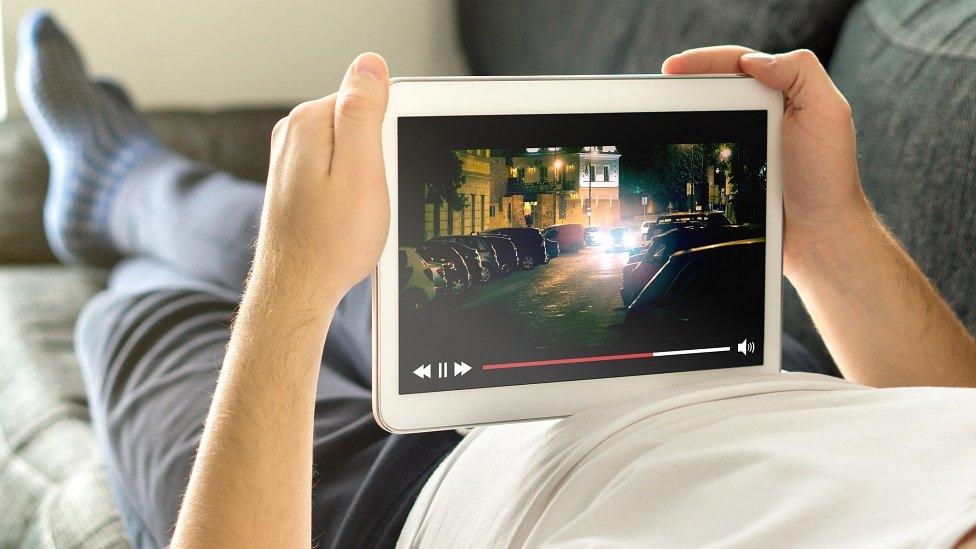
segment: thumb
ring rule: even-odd
[[[846,101],[834,85],[826,71],[814,53],[808,50],[796,50],[787,53],[772,55],[766,53],[752,52],[742,55],[739,61],[742,71],[752,76],[768,87],[783,92],[788,104],[797,109],[812,107],[819,108],[836,106],[842,103],[846,106]]]
[[[387,105],[389,72],[385,60],[376,53],[363,53],[358,56],[349,67],[342,81],[336,99],[334,122],[335,141],[332,166],[350,166],[354,164],[364,166],[379,160],[382,166],[381,141],[381,126]]]

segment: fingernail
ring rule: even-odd
[[[775,58],[775,56],[767,53],[761,52],[751,52],[743,55],[743,59],[764,63],[768,63],[772,62]]]
[[[383,60],[378,55],[370,53],[362,53],[353,62],[351,70],[352,74],[362,76],[367,76],[376,79],[382,79],[386,77],[387,68]]]

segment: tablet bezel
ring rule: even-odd
[[[492,77],[398,78],[391,80],[389,102],[382,130],[384,158],[391,205],[390,232],[373,278],[373,417],[381,427],[396,434],[567,416],[588,407],[645,395],[652,390],[686,383],[699,379],[746,371],[775,372],[780,370],[781,336],[782,217],[781,154],[782,95],[745,75],[627,75],[615,76]],[[398,217],[398,151],[397,118],[404,116],[496,115],[693,111],[728,111],[733,110],[767,110],[767,204],[763,365],[656,374],[408,394],[399,394],[399,295],[397,283]]]

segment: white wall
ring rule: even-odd
[[[91,73],[114,76],[128,87],[141,107],[176,106],[202,107],[295,102],[328,94],[335,89],[348,63],[361,51],[372,50],[385,55],[394,76],[465,74],[466,69],[458,44],[451,0],[59,0],[0,0],[5,86],[10,112],[19,111],[11,77],[16,57],[16,26],[21,16],[33,7],[49,7],[83,52]]]

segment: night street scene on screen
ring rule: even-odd
[[[462,117],[485,145],[475,148],[456,124],[444,124],[445,116],[416,119],[417,140],[405,145],[401,118],[398,263],[400,364],[400,393],[408,393],[600,378],[762,364],[766,203],[765,112],[750,111],[733,113],[632,113],[624,125],[600,115],[557,115],[510,117],[507,127],[489,117]],[[523,128],[523,132],[498,131],[505,127]]]

